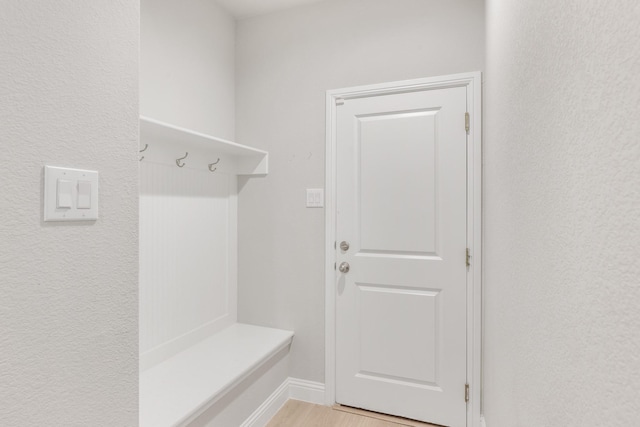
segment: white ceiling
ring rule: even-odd
[[[218,0],[216,1],[238,19],[253,16],[260,15],[305,4],[313,3],[322,0]]]

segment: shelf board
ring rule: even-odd
[[[202,133],[172,125],[146,117],[140,116],[140,134],[141,150],[147,144],[151,147],[158,146],[162,149],[146,151],[140,155],[152,161],[171,164],[186,151],[190,152],[190,159],[184,163],[190,163],[195,156],[202,157],[206,156],[210,159],[216,156],[223,160],[220,166],[221,171],[242,175],[266,175],[268,171],[268,152]]]

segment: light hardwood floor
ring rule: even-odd
[[[330,407],[312,404],[295,400],[289,400],[274,417],[268,424],[267,427],[404,427],[408,426],[413,427],[439,427],[430,424],[422,423],[404,419],[340,406]]]

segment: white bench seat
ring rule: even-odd
[[[294,332],[237,323],[141,373],[140,378],[140,427],[165,427],[182,426],[195,418],[277,353],[291,343]]]

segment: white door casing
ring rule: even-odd
[[[479,94],[479,73],[387,84],[328,92],[327,163],[327,260],[331,264],[327,271],[327,403],[338,403],[451,426],[474,426],[479,419],[480,285],[479,267],[480,248],[480,200]],[[465,111],[475,118],[470,124],[478,125],[477,135],[465,129]],[[334,271],[334,263],[351,265],[348,274]],[[474,263],[466,268],[466,247],[471,249]],[[472,385],[468,405],[465,401],[465,383]],[[338,245],[344,240],[351,246],[345,252]]]

